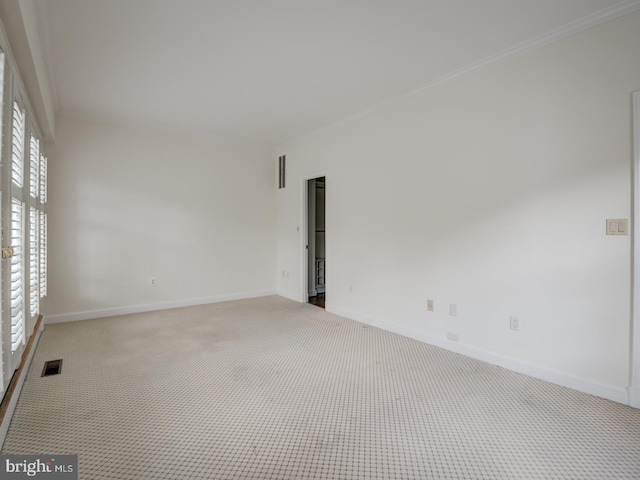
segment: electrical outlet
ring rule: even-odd
[[[156,279],[155,277],[151,277],[150,280],[150,284],[151,286],[155,286],[157,282],[156,283]]]
[[[427,299],[427,309],[430,311],[434,311],[434,304],[433,300],[429,299],[428,301]]]
[[[455,333],[451,332],[447,332],[447,339],[451,341],[458,342],[459,340],[459,335]]]
[[[458,314],[457,305],[455,304],[450,304],[450,315],[453,316],[457,316]]]
[[[519,331],[520,326],[520,322],[518,317],[514,316],[511,316],[510,319],[510,329],[515,331]]]

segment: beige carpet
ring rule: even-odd
[[[81,479],[270,479],[274,478],[361,479],[640,479],[640,411],[501,369],[328,313],[319,308],[272,297],[95,320],[47,326],[40,341],[3,448],[2,453],[79,454]],[[40,378],[44,361],[64,358],[62,375]]]

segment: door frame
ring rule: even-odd
[[[631,351],[630,372],[629,405],[640,409],[640,91],[635,91],[633,95],[633,160],[632,164],[633,174],[633,191],[632,214],[633,223],[631,248],[632,252],[632,310],[630,331],[631,335],[630,342]]]
[[[321,177],[327,177],[326,171],[320,171],[312,174],[303,175],[299,177],[299,225],[298,229],[299,235],[299,278],[300,280],[298,298],[301,303],[308,303],[309,299],[308,292],[308,255],[307,251],[308,239],[308,181],[314,179]],[[325,213],[326,211],[326,202],[325,204]]]

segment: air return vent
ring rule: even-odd
[[[286,175],[286,158],[284,155],[279,157],[279,189],[284,189],[285,187]]]
[[[62,359],[54,360],[45,362],[42,374],[41,376],[44,377],[49,376],[56,375],[61,373]]]

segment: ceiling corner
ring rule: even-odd
[[[50,67],[48,48],[43,47],[42,31],[46,35],[46,30],[41,30],[46,21],[42,18],[44,14],[34,0],[3,0],[0,4],[0,17],[9,45],[9,54],[19,73],[25,90],[43,136],[47,140],[53,140],[55,131],[56,91],[52,81],[53,77]]]

